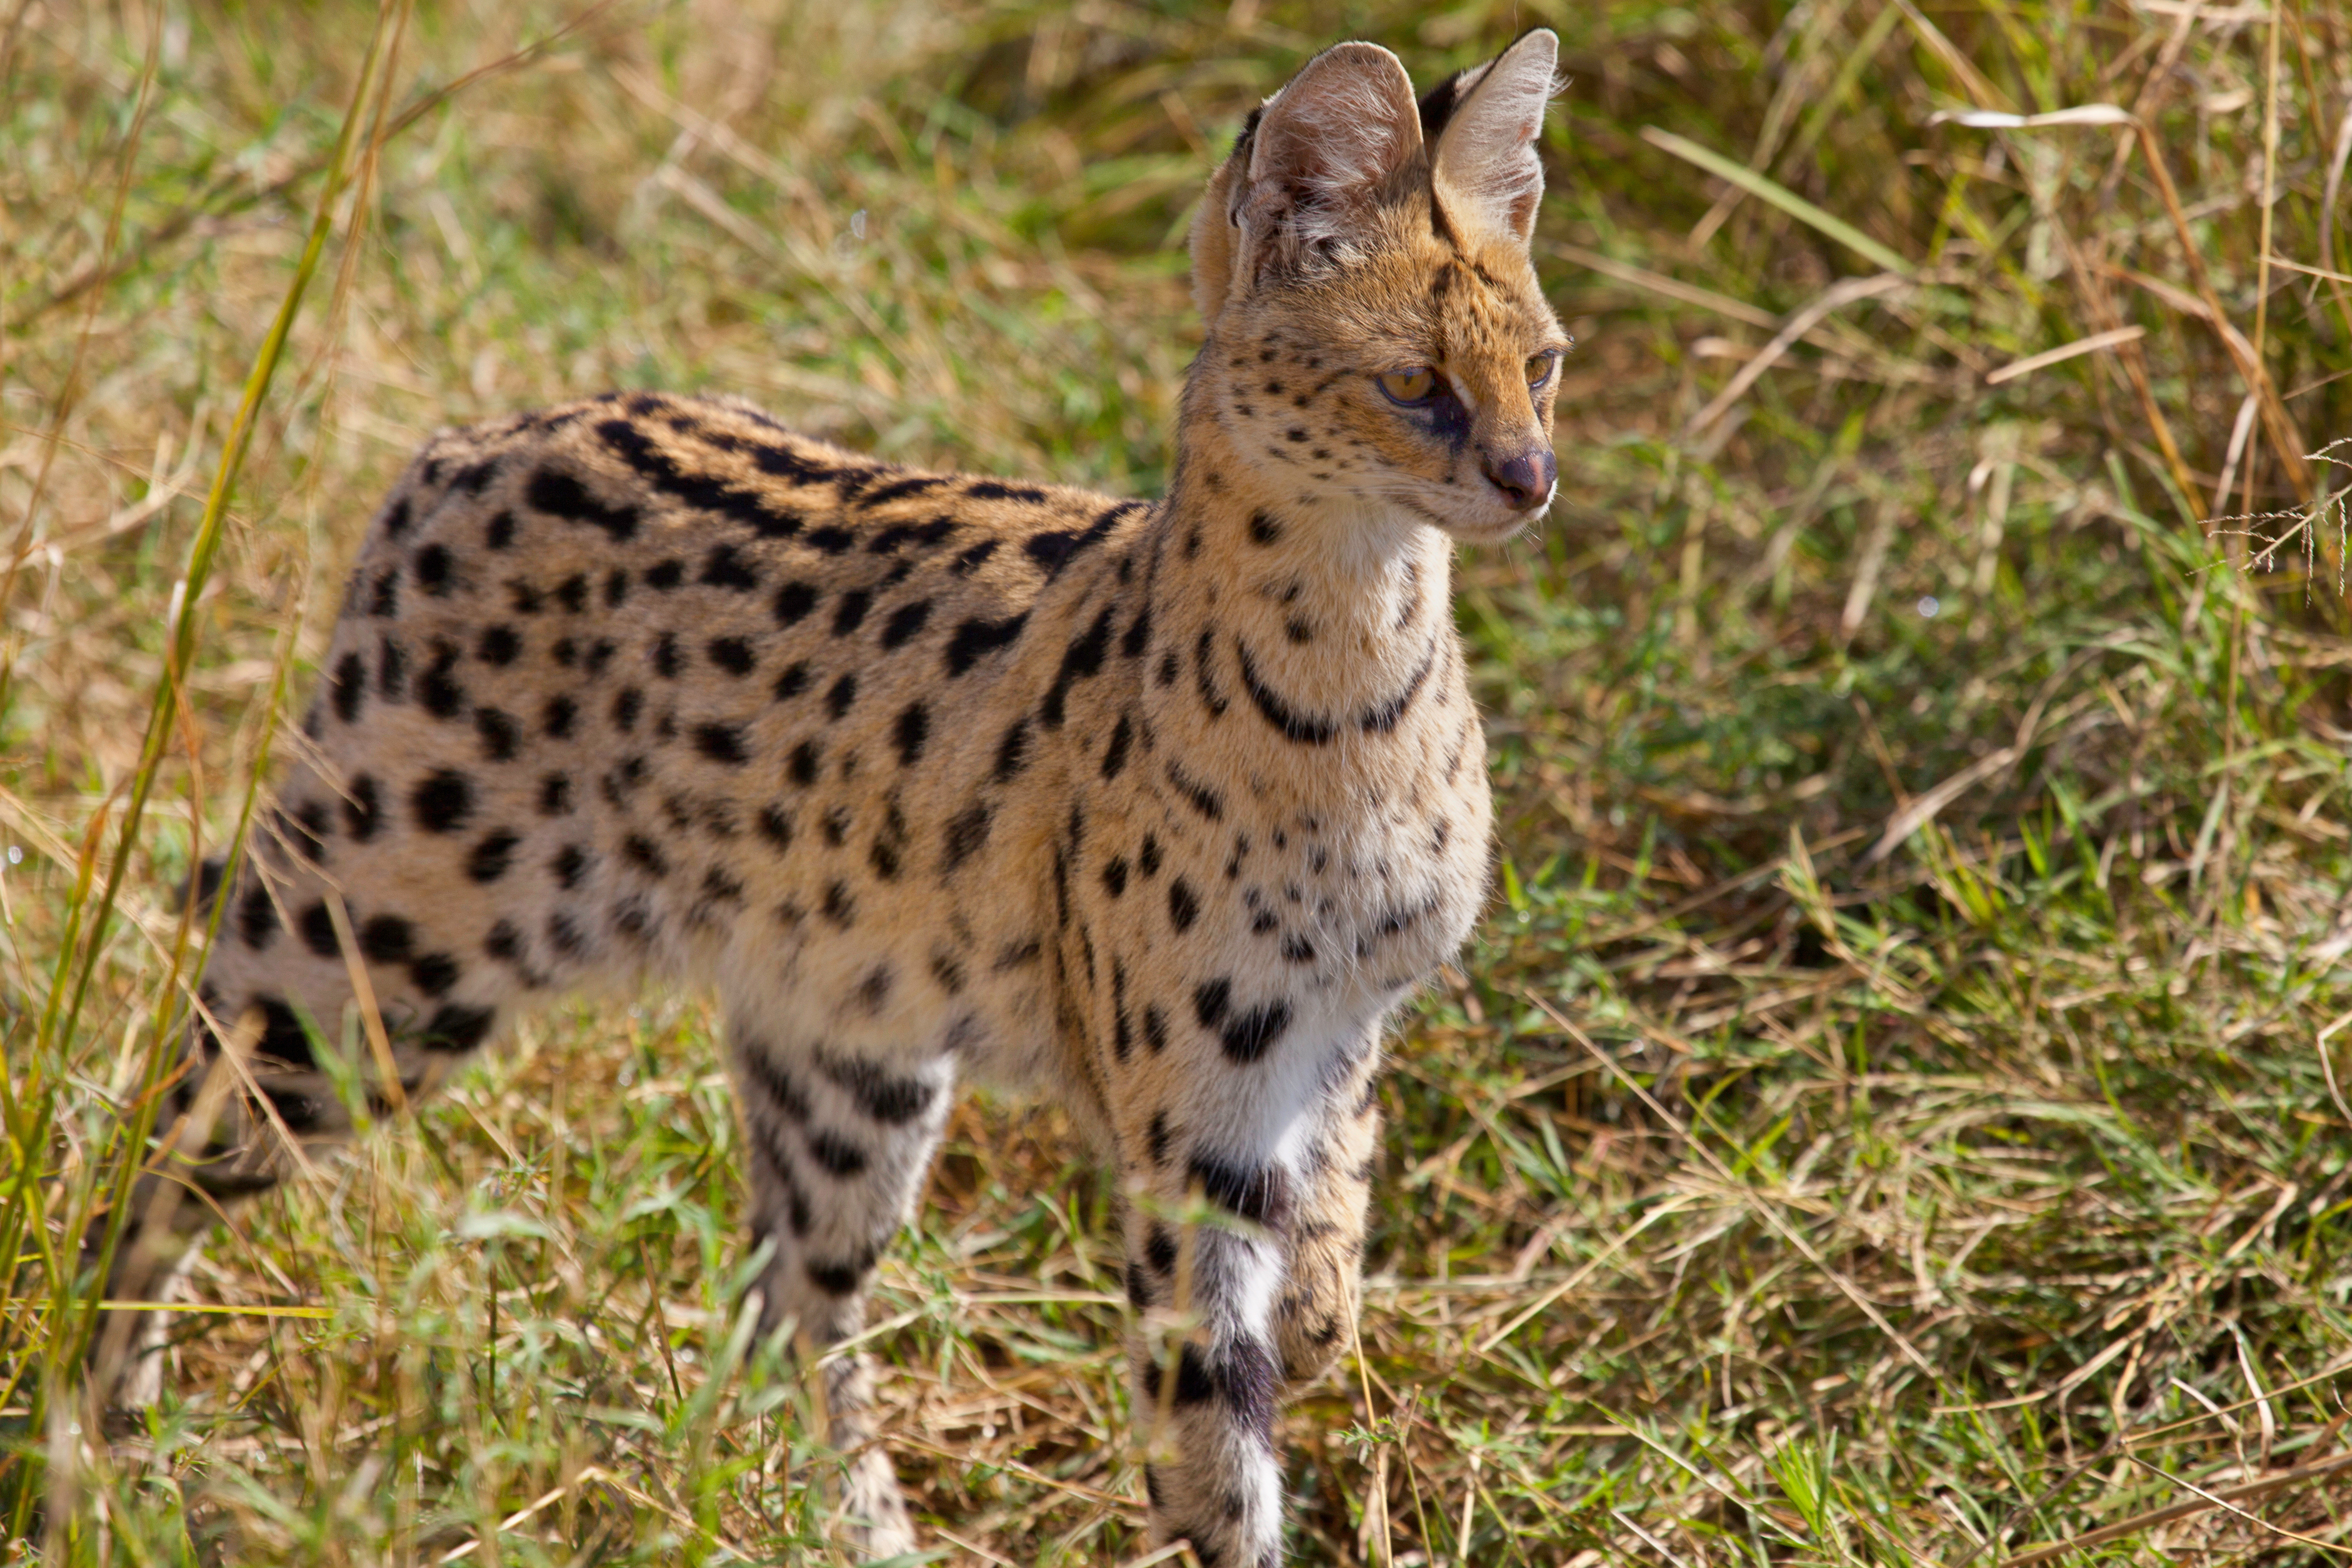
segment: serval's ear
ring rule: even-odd
[[[1268,265],[1337,255],[1360,233],[1370,214],[1416,161],[1422,146],[1419,115],[1408,77],[1398,57],[1374,44],[1349,41],[1317,55],[1253,116],[1226,164],[1212,183],[1192,230],[1195,296],[1205,318],[1213,319],[1234,288],[1249,287]]]
[[[1554,95],[1558,39],[1550,30],[1538,27],[1523,36],[1492,61],[1448,79],[1424,98],[1419,109],[1424,131],[1434,140],[1431,158],[1433,197],[1449,225],[1462,241],[1528,243],[1543,190],[1543,172],[1535,144],[1549,99]]]

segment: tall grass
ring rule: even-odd
[[[1501,889],[1480,944],[1414,1008],[1398,1046],[1361,1353],[1286,1419],[1302,1561],[1414,1563],[2327,1561],[2352,1545],[2352,1225],[2347,1150],[2345,497],[2352,433],[2352,25],[2326,6],[1996,0],[1420,6],[929,5],[93,5],[0,0],[0,1496],[15,1552],[68,1563],[822,1561],[823,1472],[798,1385],[740,1327],[736,1125],[700,998],[559,1012],[353,1159],[236,1215],[190,1281],[162,1400],[132,1418],[99,1410],[79,1371],[106,1322],[78,1249],[117,1228],[205,932],[181,892],[194,859],[240,834],[372,498],[430,428],[617,383],[745,392],[807,429],[894,456],[1154,491],[1193,333],[1175,246],[1197,184],[1251,102],[1333,37],[1385,41],[1425,80],[1545,20],[1574,79],[1549,128],[1540,262],[1579,345],[1562,396],[1564,500],[1538,541],[1467,559],[1462,596],[1506,818]],[[1142,1552],[1108,1188],[1058,1114],[987,1102],[960,1110],[914,1233],[884,1267],[877,1317],[903,1474],[952,1561],[1078,1564]]]

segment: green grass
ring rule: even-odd
[[[738,1134],[701,998],[562,1010],[357,1158],[238,1214],[192,1282],[166,1396],[129,1431],[104,1432],[74,1373],[95,1317],[64,1259],[123,1170],[194,951],[174,893],[194,856],[233,836],[310,668],[372,498],[432,427],[616,384],[742,392],[812,431],[897,457],[1155,491],[1194,328],[1176,247],[1193,192],[1253,99],[1335,37],[1387,42],[1424,81],[1546,20],[1575,79],[1550,123],[1539,263],[1578,343],[1562,396],[1563,499],[1540,539],[1465,559],[1461,597],[1503,810],[1506,874],[1479,942],[1405,1019],[1397,1045],[1361,1349],[1286,1418],[1301,1561],[1409,1564],[1852,1563],[2322,1563],[2352,1549],[2352,1469],[2299,1479],[2225,1508],[2203,1500],[2352,1449],[2352,1025],[2338,1031],[2352,925],[2341,464],[2307,458],[2351,425],[2352,286],[2271,263],[2352,271],[2341,175],[2352,26],[2323,5],[2144,12],[2035,0],[1470,5],[745,5],[76,7],[0,0],[0,1526],[58,1563],[821,1562],[822,1474],[799,1384],[737,1331]],[[959,1111],[922,1213],[877,1291],[902,1474],[952,1560],[1076,1565],[1142,1553],[1107,1186],[1056,1113],[983,1102]],[[325,245],[235,466],[230,431],[319,215]],[[2098,102],[2137,109],[2154,129],[1969,127],[1939,111],[2045,112]],[[173,604],[214,537],[177,683]],[[2125,328],[2141,337],[2001,379],[2000,367]]]

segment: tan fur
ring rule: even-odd
[[[986,1079],[1065,1103],[1121,1170],[1138,1390],[1157,1540],[1188,1536],[1204,1563],[1266,1564],[1279,1556],[1280,1492],[1270,1425],[1278,1391],[1328,1366],[1356,1312],[1381,1030],[1385,1014],[1464,939],[1485,895],[1492,808],[1448,596],[1452,541],[1501,539],[1549,505],[1550,382],[1529,391],[1528,362],[1564,344],[1528,263],[1525,172],[1457,171],[1442,211],[1402,67],[1370,45],[1321,56],[1271,102],[1212,184],[1192,239],[1207,337],[1186,390],[1171,492],[1150,506],[1051,486],[905,471],[792,434],[742,404],[619,394],[443,435],[422,452],[367,534],[281,817],[236,880],[204,992],[216,1027],[258,1016],[263,1082],[296,1134],[326,1144],[348,1127],[300,1024],[336,1040],[352,986],[327,897],[340,896],[413,1092],[537,998],[656,973],[717,987],[742,1094],[765,1312],[823,1344],[857,1332],[874,1257],[913,1204],[957,1081]],[[878,1555],[913,1542],[875,1435],[865,1364],[850,1358],[828,1388],[836,1445],[859,1450],[847,1491],[850,1542]],[[218,1142],[205,1175],[221,1191],[275,1180],[284,1154],[249,1108]],[[1539,120],[1552,44],[1527,37],[1455,105],[1464,113],[1512,80],[1518,127]],[[1375,378],[1416,365],[1438,371],[1452,403],[1401,410]],[[1234,1218],[1185,1234],[1173,1218],[1201,1195]],[[1532,155],[1513,130],[1496,156]]]

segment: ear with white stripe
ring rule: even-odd
[[[1433,187],[1444,216],[1463,239],[1511,240],[1524,246],[1530,239],[1544,185],[1542,169],[1536,145],[1549,101],[1554,94],[1558,41],[1551,30],[1540,28],[1528,32],[1491,62],[1453,80],[1432,155]]]

